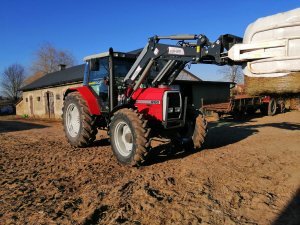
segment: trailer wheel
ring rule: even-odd
[[[97,128],[95,125],[96,121],[96,117],[90,114],[88,107],[85,100],[81,96],[78,92],[73,92],[65,97],[62,112],[63,110],[63,125],[65,134],[68,141],[72,146],[79,147],[85,147],[93,143],[96,137],[97,132]]]
[[[176,142],[180,142],[178,144],[182,145],[191,149],[191,148],[196,150],[201,148],[205,140],[205,139],[207,132],[207,123],[202,113],[200,112],[195,111],[192,115],[188,115],[187,117],[185,126],[178,131],[177,134]]]
[[[268,116],[274,116],[276,114],[277,106],[276,102],[274,98],[272,98],[269,103],[268,106]]]
[[[113,116],[109,128],[109,132],[111,140],[112,148],[114,154],[120,163],[124,164],[128,164],[133,166],[137,166],[141,164],[144,160],[148,152],[147,148],[149,144],[148,139],[149,134],[150,130],[147,126],[147,121],[143,121],[142,115],[132,109],[125,108],[118,110]]]
[[[278,102],[279,109],[280,113],[285,113],[286,111],[285,104],[284,100],[280,99]]]

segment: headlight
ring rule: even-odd
[[[173,113],[173,108],[168,108],[168,113]]]
[[[181,111],[181,107],[175,107],[175,112],[178,113]]]

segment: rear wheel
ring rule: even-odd
[[[125,108],[121,109],[115,113],[111,120],[109,131],[111,139],[112,149],[114,154],[117,158],[120,163],[125,164],[136,165],[140,165],[144,160],[148,152],[147,148],[149,145],[148,138],[150,130],[147,126],[147,121],[143,120],[142,115],[132,109]]]
[[[96,117],[91,115],[89,111],[88,107],[85,101],[78,92],[73,92],[66,96],[64,101],[63,110],[63,125],[66,137],[68,141],[72,146],[79,147],[85,147],[91,144],[95,139],[97,132],[97,128],[95,125]]]

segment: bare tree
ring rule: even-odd
[[[241,66],[237,65],[235,65],[229,66],[227,65],[220,68],[219,71],[223,76],[223,78],[225,81],[239,83],[243,83],[243,72]]]
[[[24,82],[25,78],[25,70],[23,66],[19,64],[12,64],[12,65],[5,69],[2,75],[2,79],[1,84],[4,94],[9,98],[15,101],[20,97],[20,89],[22,86]]]
[[[54,72],[59,70],[59,64],[63,64],[67,67],[73,66],[75,63],[75,59],[73,55],[68,51],[66,50],[62,50],[55,48],[52,44],[48,43],[44,43],[35,53],[36,58],[34,61],[31,68],[33,72],[33,74],[45,74]]]

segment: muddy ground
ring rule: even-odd
[[[146,164],[140,168],[131,168],[119,165],[113,155],[104,132],[97,136],[103,139],[96,142],[95,146],[84,149],[70,147],[65,140],[60,122],[36,122],[28,120],[19,120],[7,117],[0,117],[0,186],[0,224],[204,224],[300,224],[300,112],[289,112],[272,117],[249,118],[242,121],[235,121],[229,118],[218,123],[211,121],[208,138],[204,149],[197,152],[172,151],[169,144],[164,145],[153,150]]]

